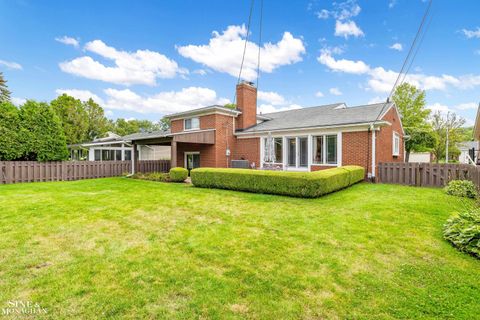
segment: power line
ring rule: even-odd
[[[383,112],[386,106],[389,102],[394,93],[399,81],[403,74],[409,60],[412,55],[413,51],[418,40],[424,25],[427,17],[429,14],[430,10],[433,0],[430,0],[426,10],[424,14],[414,39],[411,45],[408,53],[403,63],[400,71],[392,88],[388,97],[376,118],[372,124],[373,127]],[[416,54],[411,61],[412,64]],[[406,72],[405,75],[406,77]]]
[[[247,32],[245,40],[243,53],[241,63],[238,77],[237,82],[237,86],[240,82],[241,76],[243,68],[243,66],[245,58],[246,50],[249,37],[250,30],[251,20],[252,15],[255,1],[253,0],[251,2],[248,19],[247,28]],[[233,101],[233,103],[235,103],[236,97],[236,88],[235,91]]]
[[[260,13],[259,32],[258,47],[257,66],[257,78],[256,83],[257,91],[259,87],[260,67],[261,50],[262,36],[263,14],[263,6],[264,0],[260,0]]]

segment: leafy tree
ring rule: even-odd
[[[51,101],[50,104],[60,119],[62,124],[63,130],[66,138],[67,144],[74,144],[83,142],[89,139],[87,133],[89,124],[88,115],[82,102],[79,100],[66,94],[62,94],[62,95]]]
[[[228,108],[234,110],[232,109],[236,109],[237,105],[233,103],[228,103],[223,106],[226,108]]]
[[[0,160],[6,161],[15,160],[21,157],[23,153],[24,146],[22,142],[22,135],[23,131],[20,126],[19,109],[9,102],[0,102]]]
[[[65,135],[62,129],[62,124],[56,113],[50,105],[29,100],[19,109],[20,127],[25,131],[24,142],[24,154],[22,158],[26,160],[48,161],[67,160],[68,154]]]
[[[469,127],[463,127],[459,129],[462,136],[462,141],[474,141],[473,132],[473,126]]]
[[[446,116],[442,115],[439,110],[433,114],[431,123],[432,123],[433,134],[435,138],[435,142],[432,151],[436,159],[437,164],[441,159],[445,158],[446,152],[447,131],[448,131],[449,151],[449,159],[452,159],[454,156],[460,154],[457,145],[463,139],[461,128],[465,122],[464,118],[459,117],[454,113],[450,113]]]
[[[402,123],[406,135],[411,137],[405,141],[406,160],[408,163],[409,156],[411,151],[418,151],[433,146],[433,139],[431,133],[430,126],[427,120],[431,111],[425,108],[425,92],[408,83],[404,83],[396,89],[392,98],[396,105],[402,117]]]
[[[104,136],[108,129],[108,121],[105,116],[103,108],[99,105],[91,98],[89,100],[83,103],[84,108],[87,114],[88,121],[87,136],[88,140],[92,140],[95,138]]]
[[[11,92],[9,91],[6,83],[8,82],[4,79],[3,74],[4,73],[0,72],[0,102],[9,102],[10,100],[10,96]]]
[[[156,124],[151,121],[147,120],[137,120],[135,119],[131,120],[127,120],[119,117],[116,121],[110,121],[110,131],[111,131],[121,136],[127,135],[135,133],[142,131],[152,131],[159,130],[159,124]]]
[[[171,123],[170,119],[166,118],[161,118],[159,122],[159,129],[165,131],[170,129],[171,125]]]

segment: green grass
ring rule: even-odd
[[[48,310],[48,319],[140,318],[263,319],[353,319],[436,318],[471,319],[480,315],[480,261],[458,251],[442,239],[442,226],[449,215],[463,209],[461,199],[443,194],[443,190],[363,183],[319,199],[299,199],[287,197],[195,188],[185,184],[170,184],[121,178],[111,178],[70,182],[37,183],[0,186],[0,310],[11,300],[35,301]]]

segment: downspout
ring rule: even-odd
[[[371,166],[372,170],[371,177],[373,181],[375,179],[376,165],[376,132],[374,127],[372,123],[370,130],[372,131],[372,162]]]

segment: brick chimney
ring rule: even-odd
[[[257,90],[252,82],[243,81],[237,85],[236,88],[237,109],[243,113],[237,117],[236,124],[236,129],[245,129],[253,126],[257,124],[256,116],[257,114]]]

